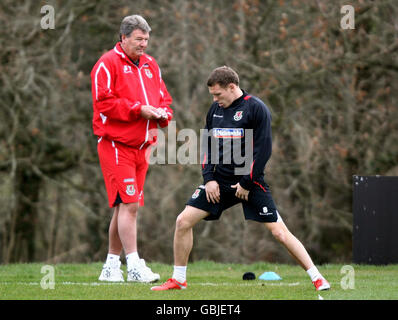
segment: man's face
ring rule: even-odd
[[[137,60],[140,56],[144,54],[145,49],[147,48],[149,37],[149,33],[143,31],[139,29],[136,29],[131,32],[130,36],[122,35],[122,47],[126,54],[133,60]]]
[[[234,86],[233,84],[229,84],[226,88],[221,87],[219,84],[216,84],[213,86],[208,87],[209,91],[209,92],[213,97],[213,101],[218,102],[219,106],[223,108],[228,108],[236,98],[234,94]]]

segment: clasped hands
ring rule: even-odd
[[[206,196],[208,202],[217,203],[220,201],[220,191],[219,184],[214,180],[207,182],[205,186]],[[248,201],[249,190],[247,190],[242,187],[241,187],[239,183],[230,186],[237,189],[236,190],[235,196],[240,199],[243,200]]]
[[[156,108],[150,105],[143,105],[141,109],[141,116],[146,119],[151,120],[167,120],[168,118],[167,112],[164,109],[160,108]]]

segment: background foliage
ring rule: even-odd
[[[90,71],[101,54],[112,48],[118,39],[119,24],[124,16],[139,13],[147,19],[153,29],[148,52],[157,59],[167,86],[173,98],[177,131],[188,127],[199,133],[211,100],[205,84],[209,71],[225,63],[238,71],[244,89],[264,100],[271,109],[273,117],[273,155],[266,168],[266,176],[281,214],[289,228],[306,246],[317,263],[347,261],[351,259],[352,216],[351,207],[351,175],[398,175],[397,55],[398,45],[397,3],[392,0],[350,2],[355,8],[355,30],[343,30],[340,26],[342,1],[310,0],[239,0],[195,1],[175,0],[107,1],[103,0],[37,1],[17,1],[5,0],[0,3],[0,238],[0,263],[33,261],[64,262],[83,262],[104,260],[107,250],[107,231],[112,211],[107,206],[106,194],[96,152],[96,141],[91,128],[92,109]],[[146,204],[139,212],[139,254],[147,260],[171,263],[174,221],[201,179],[199,165],[164,164],[150,166],[145,187]],[[253,222],[244,222],[240,207],[230,209],[219,222],[199,224],[195,229],[195,242],[191,260],[209,259],[221,262],[291,262],[291,258],[262,226]],[[40,8],[47,3],[55,8],[55,30],[42,30]]]

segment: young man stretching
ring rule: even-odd
[[[202,170],[204,184],[198,187],[191,197],[182,213],[177,217],[174,239],[174,273],[164,284],[150,288],[155,291],[175,289],[183,289],[187,288],[186,273],[188,260],[193,244],[193,226],[203,219],[208,220],[215,220],[219,219],[223,211],[238,203],[242,203],[245,219],[250,219],[265,224],[272,234],[288,251],[308,274],[317,291],[330,289],[330,285],[317,269],[303,245],[287,228],[277,210],[270,192],[269,188],[264,179],[264,168],[271,155],[272,142],[271,135],[271,115],[269,109],[259,98],[249,95],[239,87],[239,78],[236,72],[230,68],[225,66],[216,69],[211,73],[207,83],[209,91],[214,101],[207,115],[205,129],[209,132],[206,150],[202,150],[203,159]],[[252,158],[249,165],[243,167],[235,161],[238,155],[235,148],[228,148],[228,141],[239,145],[240,152],[245,151],[243,156],[245,160]],[[248,147],[252,148],[251,152],[245,153]],[[244,168],[249,168],[242,175]]]

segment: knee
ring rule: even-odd
[[[181,213],[177,218],[176,221],[176,230],[181,231],[187,230],[191,228],[192,227],[188,219]]]
[[[288,231],[282,228],[276,228],[272,229],[272,234],[275,239],[281,243],[285,243],[287,239],[288,235]]]

